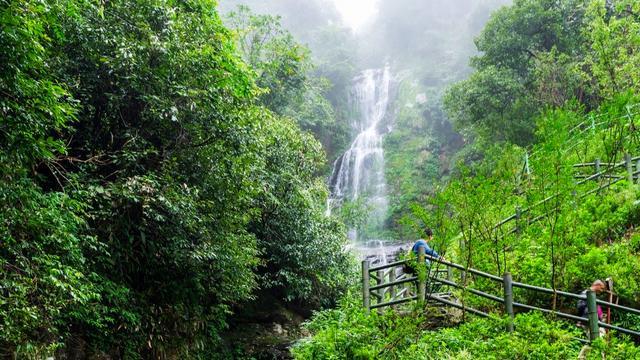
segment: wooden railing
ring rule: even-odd
[[[574,164],[573,168],[578,169],[593,168],[593,171],[588,173],[578,173],[573,176],[577,180],[576,185],[581,185],[591,181],[605,179],[606,181],[595,188],[580,194],[578,198],[583,198],[589,195],[608,188],[614,184],[626,179],[631,184],[640,183],[640,156],[632,157],[625,152],[623,161],[615,163],[604,163],[597,159],[594,162]],[[537,215],[530,218],[523,218],[525,215],[532,214],[534,210],[556,198],[559,194],[554,194],[525,208],[516,207],[513,214],[497,223],[492,230],[497,230],[510,223],[515,222],[514,226],[504,232],[501,237],[510,235],[519,232],[522,228],[523,223],[529,225],[537,222],[543,219],[553,212],[555,208]]]
[[[598,158],[592,163],[575,164],[573,168],[594,167],[596,171],[592,174],[577,174],[575,178],[580,179],[576,185],[580,185],[592,180],[606,179],[610,180],[596,188],[582,194],[580,198],[584,197],[607,188],[616,183],[626,178],[630,184],[634,184],[634,179],[640,184],[640,157],[631,158],[626,152],[623,161],[619,163],[601,163]],[[566,153],[582,143],[585,139],[583,135],[601,129],[608,129],[619,120],[628,119],[628,128],[637,128],[638,124],[634,123],[634,118],[640,114],[640,103],[626,105],[626,114],[613,118],[602,119],[606,114],[593,115],[589,114],[583,118],[583,121],[569,129],[570,136],[563,145],[563,152]],[[558,196],[553,195],[527,208],[522,209],[517,206],[514,213],[494,226],[492,230],[496,230],[515,220],[515,226],[503,233],[500,238],[513,234],[521,230],[520,222],[521,216],[532,212],[534,208],[544,204]],[[525,153],[521,178],[525,173],[530,175],[530,159],[539,155],[540,149]],[[527,220],[525,224],[531,224],[543,219],[556,209],[551,210]],[[623,166],[626,170],[626,176],[613,173]],[[601,166],[606,168],[601,172]],[[627,134],[625,138],[631,135]]]
[[[513,281],[510,273],[504,273],[502,277],[426,255],[422,246],[419,250],[416,274],[423,274],[427,276],[406,274],[401,270],[410,263],[406,260],[397,261],[387,264],[373,267],[369,266],[370,262],[366,259],[362,263],[363,304],[367,311],[414,301],[423,304],[429,301],[446,305],[480,316],[488,316],[488,313],[467,306],[428,290],[428,285],[443,285],[464,290],[466,292],[503,305],[503,314],[507,314],[509,319],[507,331],[513,331],[514,308],[518,308],[531,311],[538,311],[566,319],[581,322],[587,324],[589,329],[589,340],[595,340],[599,335],[599,327],[617,331],[640,339],[640,332],[603,322],[598,319],[597,305],[601,305],[604,309],[640,315],[640,310],[597,299],[595,292],[588,290],[585,296],[578,294],[540,287]],[[513,293],[514,288],[525,289],[539,293],[565,297],[575,300],[586,300],[589,315],[585,318],[553,309],[538,307],[515,301]],[[500,284],[503,290],[502,297],[462,285],[454,282],[452,274],[453,270],[461,271],[461,278],[465,278],[468,274],[487,279]],[[431,266],[427,266],[427,259],[431,262]],[[443,265],[444,268],[438,269],[438,265]],[[374,285],[370,284],[372,280],[376,281]],[[587,340],[577,339],[583,342]]]
[[[623,119],[627,119],[629,128],[637,128],[634,122],[634,117],[640,114],[638,110],[640,107],[640,103],[630,104],[626,106],[626,114],[614,118],[600,119],[607,116],[606,114],[601,114],[597,115],[589,114],[583,118],[583,121],[568,130],[570,136],[563,144],[563,152],[566,153],[579,145],[585,141],[584,135],[588,133],[592,133],[599,129],[603,130],[608,129],[619,120]],[[525,168],[528,167],[526,163],[530,157],[536,157],[539,153],[540,149],[539,149],[532,152],[525,157]]]

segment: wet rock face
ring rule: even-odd
[[[283,328],[281,324],[275,323],[273,326],[273,332],[278,335],[286,335],[286,331]]]
[[[282,324],[278,323],[262,323],[244,324],[235,329],[230,337],[233,337],[233,347],[240,350],[244,357],[260,360],[285,359],[292,359],[289,348],[299,339],[305,335],[300,328],[300,324],[295,321],[294,322]]]
[[[255,301],[245,305],[240,309],[236,309],[236,315],[225,338],[226,347],[242,359],[270,360],[277,359],[292,359],[289,349],[297,340],[309,335],[300,326],[311,314],[308,310],[280,302],[277,298],[265,291],[257,295]]]
[[[253,355],[256,360],[282,360],[282,359],[286,360],[293,359],[292,355],[290,353],[289,348],[292,343],[288,343],[286,344],[281,344],[273,346],[268,347],[257,353]]]

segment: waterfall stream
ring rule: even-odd
[[[366,228],[376,231],[382,229],[387,208],[386,184],[384,174],[384,159],[382,145],[383,134],[387,131],[383,121],[385,117],[389,103],[390,72],[388,67],[381,69],[370,69],[364,71],[354,79],[349,101],[355,112],[351,119],[351,127],[355,135],[350,147],[343,155],[336,160],[330,181],[331,197],[329,208],[340,206],[344,201],[354,201],[362,198],[370,211]],[[350,229],[350,238],[355,241],[359,237],[356,229]]]
[[[352,241],[352,247],[364,257],[375,257],[384,262],[388,258],[389,244],[385,241],[372,239],[371,235],[379,234],[384,228],[388,205],[385,177],[383,145],[383,135],[389,131],[388,111],[390,103],[390,89],[392,81],[389,67],[365,70],[354,79],[348,102],[354,110],[350,125],[355,136],[348,150],[335,161],[330,181],[331,196],[327,208],[328,213],[345,203],[361,200],[368,211],[367,222],[364,227],[365,232],[361,233],[356,229],[349,229],[349,237]],[[396,249],[395,245],[390,247]]]

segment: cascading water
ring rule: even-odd
[[[351,247],[359,253],[362,258],[370,258],[375,261],[385,262],[392,259],[392,255],[400,248],[399,244],[371,238],[372,234],[377,235],[383,230],[388,206],[384,169],[384,155],[382,145],[383,137],[389,130],[388,112],[392,81],[389,67],[366,70],[354,79],[349,101],[356,113],[351,119],[351,126],[355,137],[347,151],[335,161],[330,182],[331,195],[327,209],[328,214],[334,208],[341,206],[345,201],[361,200],[369,211],[364,234],[359,234],[356,229],[349,229],[349,236],[352,241]]]
[[[384,123],[389,103],[390,84],[391,80],[389,67],[379,69],[371,69],[363,71],[359,76],[355,78],[349,101],[356,111],[356,115],[351,118],[351,127],[356,135],[349,149],[340,157],[336,160],[330,181],[331,195],[328,211],[333,207],[339,206],[345,201],[364,199],[364,203],[370,211],[366,228],[375,232],[382,229],[388,205],[384,172],[384,159],[382,145],[382,137],[387,130]],[[359,238],[356,229],[351,229],[348,234],[353,241]]]

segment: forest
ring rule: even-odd
[[[519,282],[578,294],[598,279],[612,278],[620,305],[640,309],[640,5],[636,0],[455,0],[445,4],[434,0],[358,1],[355,12],[363,22],[349,24],[344,1],[336,0],[135,0],[0,0],[0,359],[640,359],[640,338],[612,331],[586,345],[575,340],[585,333],[576,323],[534,311],[516,310],[514,332],[503,331],[510,320],[496,303],[478,297],[466,289],[500,292],[500,286],[478,277],[464,278],[465,288],[450,291],[461,303],[492,315],[487,318],[443,312],[428,302],[370,312],[362,305],[361,260],[388,258],[391,247],[402,254],[430,227],[434,232],[431,246],[450,261],[499,276],[508,271]],[[517,289],[513,294],[524,304],[574,312],[576,302]],[[610,324],[640,332],[640,315],[615,315]],[[365,3],[375,7],[365,20]]]

